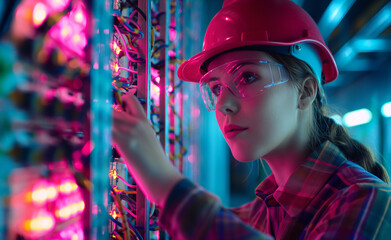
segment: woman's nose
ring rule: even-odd
[[[223,87],[223,88],[220,95],[217,99],[216,106],[216,111],[219,111],[225,114],[232,114],[236,113],[239,109],[239,104],[238,100],[239,100],[232,92],[228,87]]]

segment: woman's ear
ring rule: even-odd
[[[300,92],[299,90],[298,108],[302,110],[304,110],[311,106],[312,102],[315,100],[318,89],[318,87],[317,80],[313,77],[306,77],[302,82],[302,87]]]

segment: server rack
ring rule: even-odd
[[[2,113],[0,119],[2,123],[0,157],[6,167],[2,171],[1,197],[5,203],[1,209],[1,236],[5,239],[169,239],[168,235],[157,226],[156,221],[159,211],[142,193],[127,170],[124,161],[111,145],[111,112],[121,110],[121,96],[125,94],[136,94],[142,104],[170,161],[182,172],[186,167],[187,149],[185,141],[190,116],[184,117],[184,96],[189,98],[180,81],[176,76],[176,71],[183,58],[182,41],[182,12],[184,5],[182,0],[107,0],[101,1],[79,0],[56,1],[42,0],[21,0],[15,4],[8,32],[0,45],[2,54],[1,58],[2,74],[0,99]]]

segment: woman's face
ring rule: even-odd
[[[292,140],[297,128],[298,102],[298,93],[291,80],[288,82],[265,89],[260,95],[247,99],[243,99],[235,96],[226,88],[222,88],[215,107],[215,112],[218,124],[231,150],[233,155],[237,160],[245,162],[254,160],[262,157],[266,158],[268,154],[279,153],[287,147]],[[223,64],[236,60],[248,58],[258,58],[266,61],[275,62],[269,55],[263,52],[255,51],[233,51],[221,55],[216,58],[209,64],[208,69],[210,70]],[[222,74],[221,78],[229,76]]]

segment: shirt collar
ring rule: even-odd
[[[346,159],[338,148],[328,140],[319,146],[313,153],[309,155],[303,163],[295,171],[288,179],[287,181],[279,186],[277,185],[273,174],[272,174],[259,184],[255,191],[256,195],[263,199],[272,194],[274,198],[286,211],[291,217],[297,216],[310,202],[323,187],[338,168]]]

